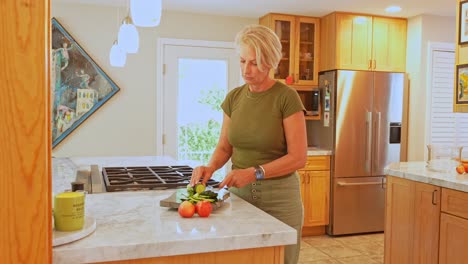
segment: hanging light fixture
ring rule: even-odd
[[[126,16],[123,21],[120,27],[118,35],[118,42],[121,47],[125,52],[130,53],[135,53],[138,51],[139,45],[139,35],[135,25],[132,24],[132,20],[130,16]]]
[[[118,41],[114,41],[114,43],[110,51],[110,57],[109,55],[111,67],[112,66],[115,67],[124,67],[124,66],[126,62],[126,53],[119,44]]]
[[[131,16],[133,19],[134,25],[141,27],[153,27],[158,26],[160,22],[162,5],[162,0],[131,0],[130,5]]]

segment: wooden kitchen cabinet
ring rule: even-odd
[[[468,256],[468,251],[466,250],[468,247],[468,193],[442,188],[442,209],[440,227],[439,263],[440,264],[447,264],[466,263]]]
[[[293,83],[289,85],[297,90],[306,109],[310,110],[312,100],[313,100],[311,91],[318,86],[318,79],[319,29],[320,18],[271,13],[270,13],[260,18],[259,23],[272,29],[281,40],[283,56],[279,64],[277,69],[270,72],[271,77],[286,84],[286,78],[291,77]],[[320,120],[320,115],[316,116],[307,115],[305,120]]]
[[[329,222],[330,171],[330,156],[309,156],[306,165],[303,169],[299,170],[299,174],[301,179],[301,194],[304,207],[304,221],[303,236],[319,234],[323,234],[325,231],[325,227]]]
[[[438,262],[439,220],[441,205],[440,199],[441,188],[433,185],[417,182],[405,179],[387,176],[386,204],[385,217],[385,251],[384,262],[387,264],[402,264],[406,263],[410,264],[414,263],[427,264]]]
[[[259,23],[270,28],[277,34],[281,41],[282,45],[283,57],[276,71],[272,71],[273,78],[284,82],[289,75],[293,78],[293,86],[299,90],[311,90],[313,86],[318,86],[318,80],[319,24],[321,19],[312,17],[299,16],[270,13],[260,18]]]
[[[335,12],[321,18],[321,33],[320,40],[321,52],[320,71],[338,69],[395,72],[405,72],[406,66],[406,42],[407,20],[400,18],[391,18],[352,14]]]

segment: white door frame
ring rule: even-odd
[[[157,43],[156,86],[156,155],[160,156],[163,155],[163,102],[164,104],[163,95],[164,97],[163,91],[164,85],[163,80],[163,76],[164,48],[166,45],[177,46],[200,47],[228,48],[236,48],[233,42],[212,41],[198,40],[183,39],[163,38],[158,38]]]

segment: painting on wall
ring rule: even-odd
[[[120,89],[63,27],[56,18],[52,18],[52,25],[51,78],[51,97],[52,147],[56,146],[99,108],[108,101],[111,97],[117,93]]]
[[[468,104],[468,64],[464,64],[462,65],[457,65],[457,80],[456,99],[456,104]]]
[[[459,45],[465,44],[468,43],[468,1],[462,1],[461,3],[460,1],[459,14]]]

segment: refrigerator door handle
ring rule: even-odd
[[[365,161],[366,171],[369,172],[370,172],[371,155],[372,147],[372,112],[367,112],[366,121],[366,154],[365,158],[366,162]]]
[[[354,186],[371,185],[380,185],[383,183],[381,182],[369,182],[353,183],[341,182],[337,182],[337,185],[340,186]]]
[[[378,169],[379,168],[380,160],[380,156],[379,158],[380,152],[380,147],[379,149],[380,144],[380,140],[381,118],[381,112],[377,112],[377,117],[376,126],[377,126],[375,131],[376,141],[375,139],[373,146],[374,144],[376,148],[374,162],[374,171]]]

